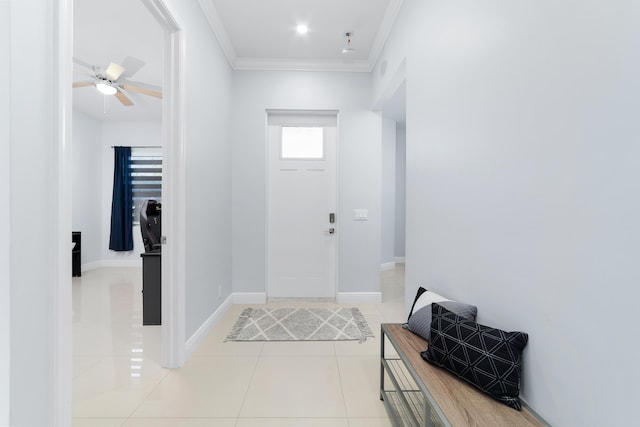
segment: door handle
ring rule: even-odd
[[[331,228],[325,231],[328,234],[335,234],[335,228]]]

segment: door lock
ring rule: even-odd
[[[325,232],[328,234],[335,234],[335,228],[331,228]]]
[[[329,216],[329,223],[333,224],[334,222],[335,224],[335,213],[330,213]]]

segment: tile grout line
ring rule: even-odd
[[[238,423],[248,395],[248,393],[254,380],[258,365],[262,359],[262,354],[264,350],[264,343],[262,343],[260,354],[256,357],[256,361],[254,365],[252,373],[240,405],[238,411],[234,425],[236,427]]]
[[[140,409],[140,408],[153,393],[167,377],[171,374],[172,370],[165,368],[161,366],[161,368],[165,373],[159,380],[151,389],[135,408],[126,418],[124,423],[121,427],[125,425],[129,420],[133,419],[133,414]]]
[[[340,384],[340,389],[342,397],[343,405],[344,405],[345,417],[347,421],[347,425],[349,425],[350,424],[348,410],[345,396],[345,392],[343,384],[342,372],[340,368],[340,365],[338,361],[338,358],[337,353],[334,357],[335,362],[338,373],[338,380]]]

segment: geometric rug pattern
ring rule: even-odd
[[[234,326],[225,341],[332,341],[355,340],[363,342],[369,337],[374,336],[359,309],[355,308],[247,308],[242,313]]]

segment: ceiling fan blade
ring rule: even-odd
[[[125,70],[121,65],[111,62],[107,68],[105,73],[105,77],[109,80],[113,82],[114,82],[123,74]]]
[[[72,86],[74,88],[90,86],[94,86],[94,82],[89,81],[85,81],[83,82],[74,82]]]
[[[127,98],[119,89],[115,95],[115,97],[125,106],[133,106],[133,102],[128,98]]]
[[[144,88],[137,86],[129,84],[121,84],[120,87],[126,90],[133,92],[139,93],[158,98],[162,99],[162,94],[160,91]]]
[[[78,65],[79,66],[89,70],[93,70],[93,66],[90,64],[75,57],[73,57],[73,61],[74,65]]]
[[[84,74],[92,77],[96,75],[95,74],[94,67],[87,63],[76,58],[73,58],[73,70],[76,72]]]
[[[123,73],[123,77],[130,78],[136,74],[146,63],[140,59],[130,56],[126,56],[123,60],[121,64],[126,71]]]

